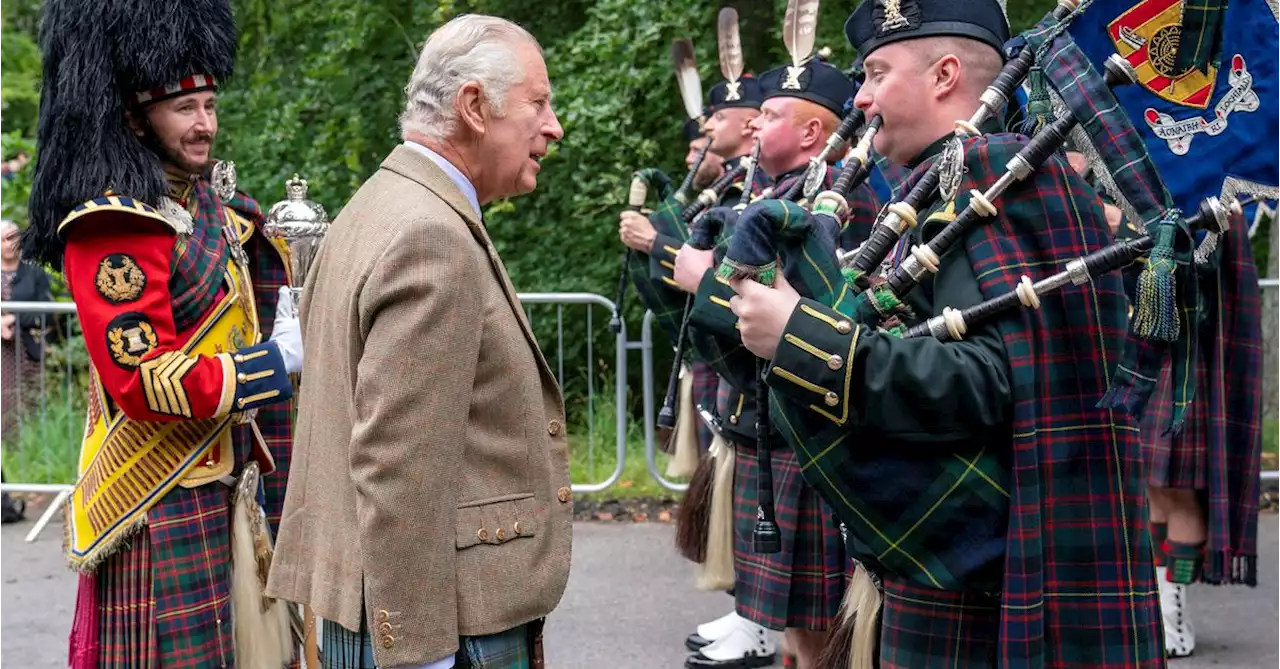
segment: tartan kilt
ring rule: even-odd
[[[717,405],[718,393],[720,379],[710,364],[695,360],[691,364],[693,388],[692,392],[695,408],[699,406],[714,414]],[[697,430],[699,449],[699,453],[706,453],[709,449],[714,436],[710,426],[700,418],[697,422]]]
[[[954,592],[920,587],[904,580],[884,579],[879,658],[879,669],[927,669],[933,667],[950,669],[993,668],[998,667],[1000,618],[1000,596],[966,592]]]
[[[218,482],[191,489],[178,487],[169,492],[147,514],[147,525],[98,568],[92,579],[81,580],[97,587],[99,655],[99,669],[162,667],[166,669],[197,669],[235,666],[234,635],[230,595],[231,563],[230,538],[230,489]]]
[[[1173,399],[1171,366],[1164,366],[1141,421],[1141,436],[1146,480],[1149,486],[1168,488],[1205,490],[1210,469],[1205,410],[1209,406],[1206,370],[1202,355],[1195,355],[1194,376],[1196,380],[1195,399],[1187,411],[1181,433],[1176,437],[1163,433],[1165,427],[1170,424]]]
[[[781,552],[774,554],[755,554],[751,537],[757,520],[757,481],[759,469],[755,448],[733,444],[737,454],[734,476],[734,555],[735,577],[734,593],[737,614],[774,631],[792,627],[816,631],[825,631],[835,618],[847,585],[850,563],[846,558],[843,541],[831,510],[802,476],[794,452],[788,448],[775,448],[771,458],[775,500],[775,512],[780,534]]]
[[[459,651],[455,655],[455,669],[529,669],[533,666],[534,645],[541,643],[540,637],[543,619],[491,635],[459,637]],[[322,669],[378,669],[374,659],[371,635],[363,614],[360,631],[353,632],[330,620],[323,620],[321,636]]]

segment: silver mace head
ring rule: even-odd
[[[290,257],[291,283],[296,292],[304,284],[308,271],[319,251],[321,243],[330,225],[328,215],[320,204],[307,199],[307,182],[296,173],[286,183],[286,199],[275,203],[268,212],[263,230],[270,239],[282,239],[288,248]]]

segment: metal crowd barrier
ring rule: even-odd
[[[608,318],[594,319],[594,307],[602,307],[611,315],[614,306],[613,302],[599,295],[587,293],[519,293],[519,298],[531,323],[535,322],[534,306],[556,305],[556,343],[554,351],[543,346],[543,354],[555,371],[557,380],[563,390],[565,381],[564,307],[572,305],[586,306],[586,325],[589,333],[596,322],[607,323]],[[574,492],[598,492],[614,486],[622,475],[626,460],[627,410],[627,361],[629,349],[650,346],[643,341],[634,346],[627,343],[625,327],[615,338],[615,389],[614,444],[615,462],[609,475],[602,481],[586,483],[572,483]],[[34,541],[61,507],[74,487],[71,483],[40,483],[0,482],[0,490],[11,492],[54,494],[55,498],[27,535],[26,541]],[[46,358],[36,362],[26,359],[22,349],[19,329],[15,323],[15,356],[26,366],[39,365],[30,375],[39,379],[40,411],[20,411],[14,423],[15,432],[22,433],[22,422],[47,416]],[[46,316],[69,315],[64,331],[71,332],[70,322],[76,311],[74,304],[63,302],[9,302],[0,302],[0,313],[38,313]],[[587,430],[587,468],[594,473],[596,468],[595,427],[596,384],[594,372],[586,375]],[[67,386],[64,398],[70,411],[72,398],[83,393],[83,388],[71,388],[74,367],[69,357],[63,378]],[[83,425],[83,416],[78,416],[68,424],[75,429],[64,436],[70,443],[78,443]],[[594,360],[594,338],[588,337],[586,343],[588,361]],[[22,403],[22,393],[25,389],[18,385],[14,403]],[[646,369],[646,386],[652,386],[652,380]]]

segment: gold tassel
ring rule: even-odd
[[[697,578],[696,587],[705,591],[719,591],[733,587],[735,579],[733,551],[733,494],[735,451],[730,444],[718,435],[713,442],[711,452],[715,458],[715,467],[710,516],[705,559],[696,569]]]

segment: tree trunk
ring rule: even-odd
[[[1275,418],[1280,414],[1280,333],[1280,288],[1271,287],[1262,289],[1262,323],[1264,367],[1264,416]],[[1269,251],[1265,276],[1274,279],[1280,276],[1278,269],[1280,262],[1280,226],[1277,222],[1277,216],[1273,214],[1270,220],[1266,222],[1269,236]],[[1256,234],[1262,234],[1263,230],[1258,230]]]

